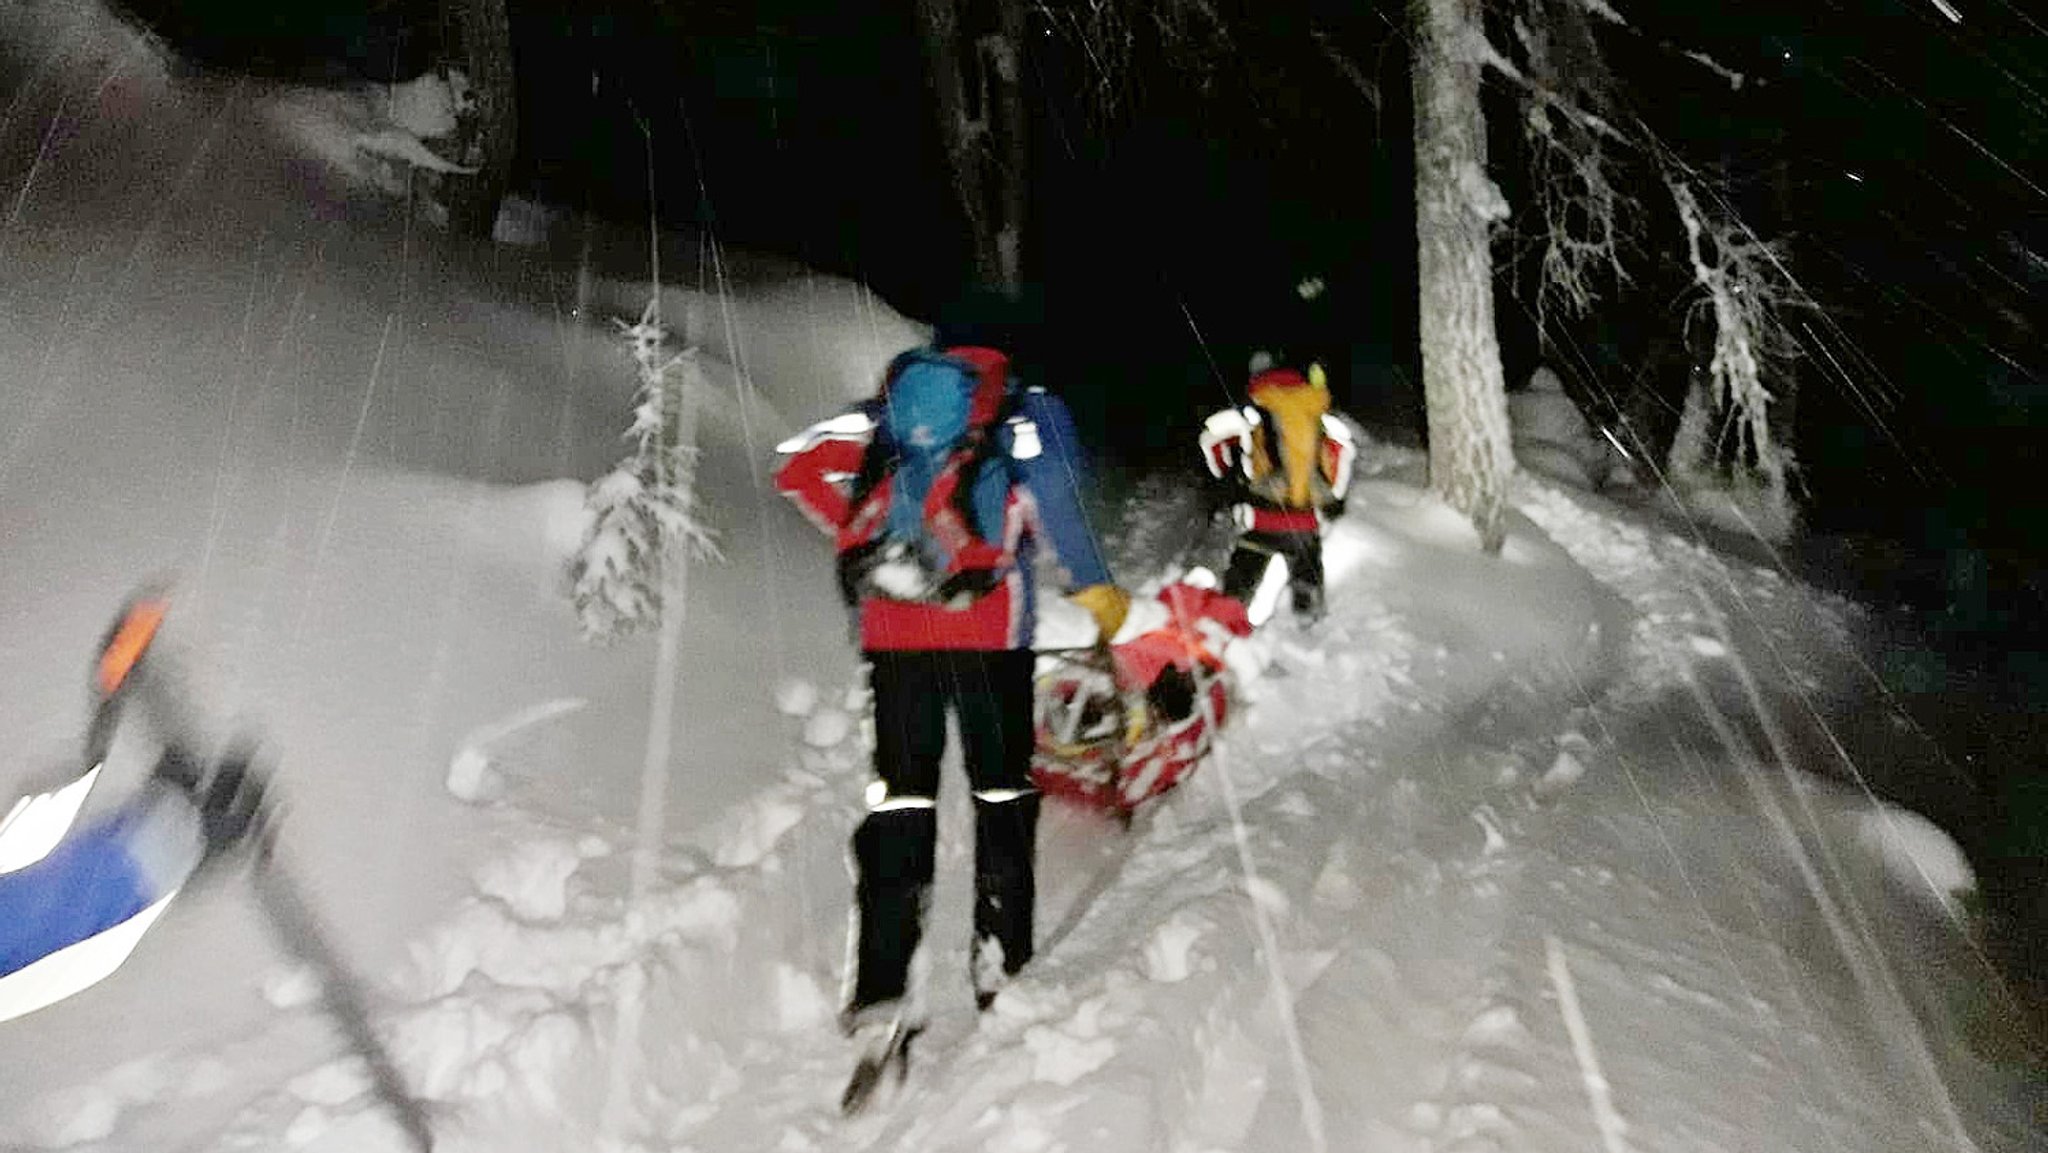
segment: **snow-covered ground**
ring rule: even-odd
[[[842,860],[865,778],[853,672],[822,540],[766,488],[767,445],[854,393],[919,329],[853,285],[814,276],[753,277],[735,294],[675,290],[664,304],[708,365],[702,496],[727,558],[693,573],[665,867],[647,902],[625,905],[652,646],[580,644],[560,572],[580,528],[580,485],[616,457],[634,379],[623,347],[545,248],[475,253],[371,211],[276,149],[260,96],[185,88],[84,6],[39,5],[0,18],[18,82],[0,131],[0,645],[1,794],[61,757],[84,719],[83,662],[114,604],[142,577],[173,571],[181,593],[168,638],[215,714],[268,735],[287,812],[283,852],[379,995],[379,1022],[449,1150],[794,1150],[1887,1150],[2044,1147],[2042,1079],[2007,1054],[2008,1013],[1953,894],[1969,882],[1946,837],[1857,789],[1840,756],[1898,721],[1863,700],[1853,606],[1695,547],[1593,497],[1525,480],[1505,555],[1480,557],[1469,530],[1422,490],[1413,455],[1379,447],[1329,547],[1332,617],[1311,636],[1278,622],[1235,654],[1246,707],[1212,762],[1128,830],[1056,809],[1041,836],[1043,955],[979,1022],[967,997],[965,790],[950,788],[932,944],[935,1021],[909,1085],[852,1123],[833,1108],[851,1057],[833,1030],[850,890]],[[399,1150],[398,1134],[254,912],[243,878],[182,896],[122,972],[80,997],[0,1030],[0,1143],[25,1148]],[[1149,477],[1101,522],[1132,585],[1162,579],[1190,524],[1185,478]],[[597,313],[638,312],[636,285],[584,282]]]

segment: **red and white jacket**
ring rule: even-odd
[[[1062,583],[1072,590],[1112,580],[1083,512],[1078,484],[1083,473],[1077,435],[1064,404],[1044,391],[1032,390],[1018,398],[1013,414],[993,429],[996,451],[1005,455],[1009,484],[973,494],[982,525],[1000,527],[952,551],[952,570],[987,569],[997,577],[991,590],[961,607],[863,594],[857,606],[859,642],[863,651],[1008,650],[1031,647],[1035,613],[1033,559],[1040,544],[1049,548],[1059,564]],[[876,429],[877,403],[872,401],[815,425],[777,448],[786,458],[776,472],[776,486],[817,526],[832,536],[841,557],[874,542],[887,525],[893,479],[885,476],[856,508],[850,491]],[[971,347],[946,349],[946,353],[975,365],[983,380],[974,397],[974,422],[995,420],[1008,382],[1008,358],[996,350]],[[935,487],[926,507],[952,506],[952,494]]]

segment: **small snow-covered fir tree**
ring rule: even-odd
[[[570,562],[574,601],[584,636],[595,641],[614,641],[660,620],[667,600],[678,592],[680,568],[691,559],[717,559],[715,536],[701,519],[695,489],[695,406],[704,381],[694,346],[670,356],[656,301],[652,300],[634,325],[616,321],[631,350],[641,381],[627,438],[633,442],[634,452],[590,487],[586,501],[591,517],[583,545]]]

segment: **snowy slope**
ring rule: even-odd
[[[578,642],[557,573],[577,530],[578,485],[622,453],[632,368],[600,317],[571,324],[574,273],[511,254],[472,254],[351,203],[306,194],[325,178],[274,152],[256,101],[235,89],[176,90],[139,50],[82,7],[10,8],[11,53],[33,68],[4,122],[6,226],[0,242],[0,531],[10,563],[0,567],[0,730],[17,754],[0,764],[0,791],[10,792],[70,749],[83,719],[83,662],[112,608],[138,580],[170,571],[182,589],[171,635],[216,714],[251,721],[271,740],[288,815],[288,854],[325,905],[352,955],[377,974],[400,965],[413,938],[451,913],[503,836],[501,819],[460,805],[443,786],[456,754],[539,704],[586,701],[485,747],[529,811],[629,823],[652,656],[644,643],[596,653]],[[182,900],[127,971],[103,989],[11,1030],[0,1046],[0,1130],[43,1142],[124,1127],[140,1148],[220,1128],[251,1081],[316,1064],[331,1044],[307,1010],[280,1017],[261,994],[278,962],[240,891],[227,887]],[[708,822],[776,776],[790,753],[766,691],[783,669],[849,667],[826,573],[785,563],[815,541],[765,487],[765,446],[791,431],[775,414],[775,386],[800,390],[800,412],[843,361],[829,334],[781,377],[744,390],[715,365],[706,457],[710,516],[725,535],[729,574],[697,582],[688,645],[719,657],[687,691],[671,808],[680,825]],[[910,328],[869,298],[855,319],[864,334]],[[832,303],[857,296],[828,284],[807,320],[837,333]],[[114,1090],[69,1091],[114,1069]]]
[[[1966,879],[1912,815],[1877,807],[1828,759],[1832,736],[1888,724],[1880,708],[1823,732],[1857,697],[1853,608],[1711,555],[1588,498],[1528,482],[1504,557],[1480,558],[1468,529],[1420,489],[1416,459],[1378,448],[1330,547],[1332,620],[1312,637],[1279,623],[1236,654],[1248,707],[1214,761],[1125,833],[1067,811],[1046,822],[1044,955],[977,1028],[966,998],[964,789],[950,788],[932,948],[935,1025],[912,1083],[856,1123],[832,1109],[851,1056],[832,1031],[849,895],[842,855],[865,779],[852,673],[822,540],[764,489],[765,445],[855,392],[916,329],[853,285],[804,277],[671,293],[711,367],[704,496],[729,558],[693,576],[671,850],[652,900],[623,905],[651,659],[644,643],[593,651],[577,643],[557,572],[577,529],[577,486],[617,454],[631,367],[603,327],[569,318],[576,277],[535,251],[478,256],[345,200],[312,198],[233,91],[175,92],[125,40],[67,7],[61,38],[6,24],[24,58],[50,63],[0,132],[8,218],[0,247],[0,539],[1,735],[28,755],[0,766],[0,792],[64,750],[82,718],[82,661],[109,610],[138,576],[174,569],[184,590],[170,634],[218,715],[247,717],[274,740],[289,855],[380,992],[380,1022],[450,1149],[1263,1150],[2040,1149],[2040,1079],[1990,1061],[2001,1003],[1941,898]],[[402,1146],[231,880],[181,899],[126,969],[98,989],[0,1032],[0,1142],[27,1148],[392,1150]],[[1155,477],[1106,529],[1133,584],[1159,576],[1185,484]],[[637,287],[612,281],[595,293],[599,313],[636,311]]]

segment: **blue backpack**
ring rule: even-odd
[[[882,410],[878,431],[904,460],[945,458],[967,431],[973,396],[980,384],[977,374],[966,363],[932,350],[917,349],[898,357],[881,400]]]
[[[975,367],[935,349],[921,348],[902,353],[890,366],[882,395],[870,403],[876,428],[850,495],[856,509],[886,477],[892,481],[887,523],[864,553],[880,552],[897,543],[914,549],[935,572],[944,570],[947,558],[925,521],[925,503],[934,482],[962,453],[954,502],[966,524],[983,540],[1000,534],[1004,501],[1014,481],[996,434],[1010,414],[1016,397],[1008,391],[994,418],[978,426],[972,421],[973,400],[981,382]]]

